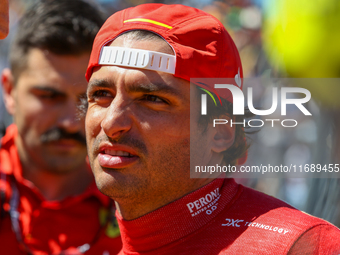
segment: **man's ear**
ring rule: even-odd
[[[224,151],[230,148],[233,144],[235,140],[235,125],[231,126],[231,118],[224,115],[225,116],[221,116],[221,120],[222,119],[229,121],[225,124],[215,124],[215,127],[211,126],[213,132],[212,147],[212,151],[219,153]]]
[[[1,75],[1,79],[3,90],[3,95],[4,103],[8,112],[12,115],[15,113],[15,98],[14,94],[15,90],[14,85],[14,79],[12,73],[10,69],[6,68],[7,69],[4,69]]]

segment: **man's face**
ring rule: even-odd
[[[113,198],[119,203],[147,204],[160,205],[170,202],[197,188],[202,179],[190,179],[189,169],[190,165],[190,83],[167,73],[113,66],[102,66],[95,69],[90,80],[87,94],[89,103],[85,123],[89,157],[98,188],[105,194]],[[137,48],[172,54],[171,48],[164,41],[132,41],[119,37],[110,46]],[[202,133],[198,129],[191,132],[200,132],[198,137],[202,138]]]
[[[20,75],[10,94],[13,100],[14,105],[10,111],[13,115],[15,124],[17,125],[19,133],[16,143],[22,162],[33,165],[43,170],[59,173],[71,171],[75,168],[84,165],[86,154],[86,149],[84,125],[84,121],[77,120],[77,105],[79,102],[79,97],[86,94],[87,83],[84,77],[84,73],[90,55],[86,54],[79,56],[62,56],[38,49],[33,49],[28,53],[27,63],[27,67]]]
[[[0,0],[0,39],[3,39],[7,36],[9,28],[9,5],[8,0]]]

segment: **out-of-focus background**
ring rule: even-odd
[[[223,0],[219,1],[205,0],[184,0],[180,1],[162,0],[147,1],[143,0],[87,0],[101,6],[102,11],[108,16],[117,11],[128,7],[146,3],[178,3],[195,7],[203,10],[213,15],[223,23],[233,38],[239,50],[241,56],[245,78],[289,77],[294,78],[338,78],[340,74],[340,1],[336,0],[273,0]],[[270,163],[274,165],[287,164],[333,164],[340,163],[340,113],[339,109],[340,83],[331,89],[318,85],[309,88],[312,94],[313,101],[309,103],[309,108],[317,118],[299,121],[299,127],[291,131],[263,127],[261,131],[251,136],[252,144],[249,154],[248,165],[263,163]],[[238,182],[279,198],[308,213],[325,219],[340,227],[340,204],[338,200],[340,193],[340,181],[336,178],[329,179],[295,178],[249,178],[237,179]],[[36,0],[9,0],[10,6],[10,34],[6,39],[0,41],[0,71],[8,65],[8,50],[16,30],[16,23],[23,13]],[[12,119],[5,110],[0,89],[0,138]],[[258,84],[254,96],[258,99],[257,104],[267,110],[266,102],[261,101],[262,96],[272,92],[269,83]]]

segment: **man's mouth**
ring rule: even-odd
[[[109,149],[105,149],[104,153],[108,155],[115,156],[131,157],[135,156],[126,151],[116,150]]]
[[[125,168],[130,166],[136,162],[138,161],[139,157],[125,150],[119,150],[110,148],[106,148],[102,150],[101,150],[98,155],[98,161],[101,166],[105,168]]]

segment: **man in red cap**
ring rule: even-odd
[[[5,105],[14,118],[14,123],[8,127],[0,145],[0,253],[5,255],[28,254],[100,254],[109,255],[117,254],[121,248],[119,230],[115,220],[113,202],[97,190],[93,176],[86,160],[86,146],[84,120],[78,120],[77,109],[80,98],[86,94],[87,83],[84,76],[94,38],[104,20],[98,9],[82,0],[46,0],[38,2],[25,12],[18,25],[18,29],[10,53],[10,69],[3,70],[2,77]]]
[[[202,173],[200,178],[189,178],[190,162],[200,166],[214,165],[223,163],[232,164],[243,162],[246,157],[246,146],[243,129],[224,125],[215,126],[200,116],[200,89],[217,94],[223,106],[217,116],[230,120],[232,99],[228,93],[222,93],[210,83],[190,83],[190,78],[228,78],[232,86],[242,87],[242,68],[238,52],[231,38],[221,23],[213,17],[197,9],[180,5],[145,4],[118,12],[109,18],[96,36],[86,76],[89,82],[87,93],[88,101],[85,124],[89,158],[99,191],[114,199],[118,209],[117,216],[123,240],[122,254],[281,254],[333,254],[340,251],[340,231],[334,226],[320,219],[307,215],[276,199],[237,184],[233,179],[209,178]]]

